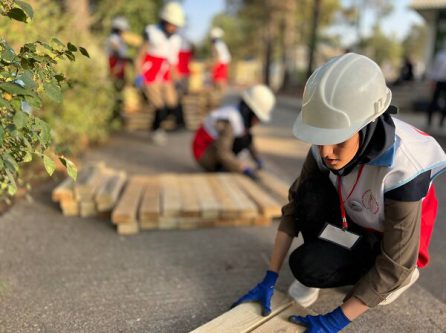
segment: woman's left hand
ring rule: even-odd
[[[350,321],[345,315],[340,307],[338,307],[333,311],[324,315],[320,315],[314,316],[308,315],[304,317],[300,316],[290,316],[288,321],[298,324],[303,325],[307,327],[306,333],[336,333],[340,331],[348,325]]]

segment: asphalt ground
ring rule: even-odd
[[[271,251],[278,222],[269,227],[222,228],[179,231],[146,231],[130,237],[119,236],[106,218],[93,218],[87,219],[63,217],[58,208],[50,199],[51,190],[58,183],[54,181],[41,186],[34,191],[32,201],[21,200],[8,212],[0,218],[0,332],[188,332],[226,311],[232,302],[252,287],[263,277]],[[439,176],[436,181],[437,195],[440,201],[439,214],[431,245],[431,265],[422,271],[419,281],[391,305],[370,310],[347,328],[344,332],[446,332],[446,196],[446,176]],[[124,169],[130,174],[153,174],[163,172],[199,172],[189,151],[192,133],[184,131],[169,134],[169,146],[160,147],[149,145],[147,133],[117,133],[104,145],[88,151],[80,160],[84,164],[103,160],[111,167]],[[291,98],[280,98],[273,122],[257,129],[257,139],[261,143],[266,169],[290,183],[299,172],[308,147],[292,138],[291,127],[298,110],[298,101]],[[318,312],[330,311],[342,301],[344,289],[330,289],[322,292],[320,298],[311,308]],[[285,263],[279,278],[277,289],[284,291],[294,279]],[[437,139],[446,149],[446,137],[441,129],[434,129]],[[421,125],[424,119],[421,115],[410,115],[410,121]],[[298,238],[293,247],[300,243]]]

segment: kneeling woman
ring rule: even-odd
[[[290,188],[289,203],[282,208],[283,215],[277,234],[269,268],[263,281],[236,302],[234,306],[247,301],[259,301],[263,306],[265,316],[271,311],[270,302],[279,271],[294,238],[301,232],[305,242],[290,255],[289,263],[296,280],[289,288],[289,293],[302,306],[309,306],[317,300],[320,288],[329,288],[350,285],[354,285],[341,305],[333,311],[324,315],[300,317],[292,316],[290,320],[307,326],[310,332],[338,332],[369,308],[390,303],[418,279],[419,270],[429,262],[428,246],[437,212],[437,203],[432,180],[446,168],[446,155],[434,138],[391,115],[396,109],[390,105],[391,95],[379,66],[366,56],[349,53],[331,60],[316,70],[306,83],[301,111],[292,129],[297,138],[312,144],[300,175]]]
[[[224,106],[211,112],[204,120],[202,125],[197,131],[194,138],[192,147],[194,156],[199,165],[207,171],[216,172],[221,171],[240,172],[252,178],[256,178],[256,170],[262,168],[263,163],[255,147],[252,132],[252,127],[259,123],[259,121],[266,122],[270,121],[275,102],[275,98],[271,90],[267,87],[263,85],[255,85],[243,91],[240,101],[237,105],[232,105]],[[250,155],[256,164],[256,169],[244,164],[236,156],[245,149],[249,151]]]

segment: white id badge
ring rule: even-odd
[[[351,249],[361,236],[346,230],[345,231],[337,227],[327,223],[325,227],[319,236],[319,238],[329,241],[346,248]]]

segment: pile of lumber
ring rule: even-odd
[[[207,99],[206,94],[200,93],[190,94],[183,96],[181,103],[182,103],[183,115],[187,129],[192,130],[196,130],[200,125],[202,121],[206,116],[208,112]]]
[[[123,107],[122,114],[124,129],[130,132],[140,130],[147,130],[152,122],[154,115],[154,108],[149,104],[145,102],[140,91],[134,87],[126,86],[123,91]]]
[[[90,217],[98,215],[101,212],[108,212],[112,210],[117,202],[121,192],[125,185],[127,177],[125,172],[115,170],[107,167],[103,164],[99,164],[86,167],[80,172],[75,183],[71,178],[67,178],[52,191],[52,200],[59,203],[62,211],[65,216],[73,216]]]
[[[153,176],[137,176],[131,177],[118,202],[112,213],[112,222],[117,225],[118,234],[134,234],[145,229],[187,229],[205,227],[264,225],[270,225],[273,218],[281,216],[281,208],[286,201],[285,194],[280,191],[287,185],[277,186],[282,182],[271,176],[264,178],[259,184],[240,174],[222,173],[206,174],[164,174]]]
[[[271,303],[272,313],[265,317],[260,314],[261,310],[260,305],[256,303],[244,303],[232,309],[218,317],[194,330],[190,333],[209,333],[213,332],[224,333],[267,333],[276,332],[297,333],[306,332],[306,327],[292,323],[288,321],[289,316],[294,315],[304,316],[310,314],[309,310],[304,308],[290,299],[290,298],[282,293],[276,291],[273,296]]]

